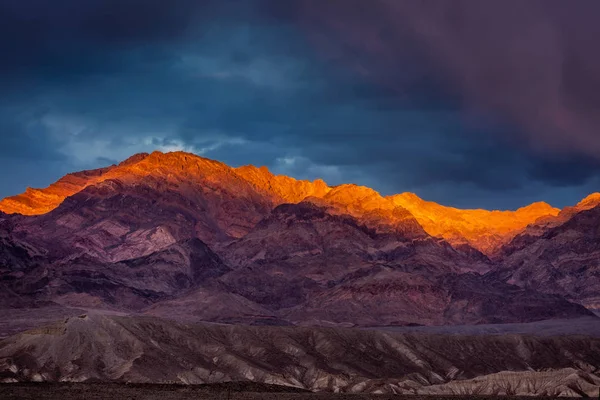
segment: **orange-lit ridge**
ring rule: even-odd
[[[89,186],[108,180],[116,179],[127,184],[148,176],[159,177],[175,183],[197,182],[203,184],[234,185],[244,182],[249,183],[264,194],[270,197],[274,204],[295,203],[306,200],[326,205],[338,212],[347,213],[359,218],[371,218],[375,215],[392,223],[412,215],[428,234],[445,239],[453,245],[468,244],[487,254],[491,254],[533,222],[558,221],[562,215],[593,207],[600,203],[600,193],[592,194],[574,207],[569,207],[562,211],[543,202],[534,203],[514,211],[462,210],[423,200],[413,193],[405,193],[384,197],[370,188],[354,185],[328,186],[323,180],[304,181],[285,176],[275,176],[265,167],[246,166],[233,168],[219,162],[182,152],[165,153],[155,152],[151,154],[138,154],[118,165],[91,171],[86,171],[67,175],[45,189],[28,189],[23,193],[0,201],[0,211],[11,214],[36,215],[47,213],[59,206],[65,198],[75,194]]]

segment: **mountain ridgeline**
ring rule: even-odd
[[[561,211],[541,202],[513,211],[461,210],[427,202],[410,193],[384,197],[371,189],[350,184],[331,187],[321,180],[310,182],[271,174],[266,168],[249,166],[235,168],[187,153],[137,154],[119,165],[67,175],[46,189],[33,189],[0,201],[0,272],[5,290],[1,307],[51,307],[64,310],[99,309],[192,321],[287,325],[384,326],[507,323],[591,315],[600,304],[600,274],[598,260],[600,209],[595,207],[600,197],[592,196],[577,206]]]
[[[0,339],[0,382],[55,381],[81,381],[211,383],[241,379],[313,390],[379,393],[591,395],[598,392],[598,337],[541,335],[600,332],[600,322],[594,315],[600,308],[600,194],[593,194],[575,206],[559,210],[540,202],[514,211],[459,210],[423,200],[411,193],[384,197],[370,188],[350,184],[331,187],[322,181],[300,181],[251,166],[236,168],[188,153],[138,154],[118,165],[68,175],[45,189],[33,189],[0,201]]]

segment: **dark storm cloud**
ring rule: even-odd
[[[568,130],[576,139],[566,140],[562,129],[594,123],[595,99],[593,74],[595,58],[587,54],[595,27],[577,16],[585,1],[566,11],[559,3],[521,5],[488,1],[490,12],[472,2],[457,3],[457,8],[448,9],[450,2],[338,1],[255,1],[119,0],[59,1],[7,0],[0,4],[0,71],[0,162],[22,170],[0,186],[0,196],[14,193],[45,178],[48,183],[67,171],[114,163],[138,151],[183,149],[236,165],[253,163],[302,178],[322,177],[334,184],[350,181],[371,186],[386,194],[411,190],[431,199],[461,206],[514,207],[543,198],[569,204],[593,189],[600,166],[590,154],[595,147],[580,130]],[[560,90],[545,88],[556,84],[557,53],[542,53],[559,45],[547,38],[544,28],[556,32],[559,26],[561,42]],[[564,114],[548,115],[549,105],[558,99],[563,110],[577,110],[577,118],[556,119]],[[522,39],[531,21],[551,21],[530,41]],[[548,146],[538,145],[541,140],[552,139]]]
[[[30,67],[36,68],[55,63],[60,64],[75,58],[62,58],[67,52],[84,51],[81,55],[93,53],[89,47],[111,44],[118,47],[137,42],[175,39],[184,33],[193,19],[206,7],[205,1],[177,0],[167,2],[159,0],[89,0],[85,1],[65,0],[50,2],[43,0],[5,0],[0,5],[0,13],[2,21],[0,28],[0,43],[4,55],[2,64],[3,68]]]
[[[295,10],[292,14],[312,35],[317,45],[329,50],[335,49],[339,57],[366,70],[377,79],[381,79],[403,91],[407,83],[417,79],[423,74],[430,75],[451,90],[460,93],[466,107],[487,108],[523,127],[521,131],[532,148],[576,152],[597,157],[600,152],[600,135],[597,128],[600,123],[598,108],[600,104],[600,55],[596,50],[596,40],[600,35],[600,26],[595,19],[600,12],[600,3],[594,0],[581,0],[570,2],[558,0],[455,1],[439,0],[407,1],[375,0],[367,4],[359,0],[333,0],[318,6],[313,0],[294,2]],[[406,60],[416,58],[427,66],[423,69],[405,71]]]

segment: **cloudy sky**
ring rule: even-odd
[[[542,199],[558,206],[573,204],[588,193],[600,190],[600,55],[596,43],[600,35],[600,3],[596,0],[206,0],[1,0],[0,15],[0,197],[18,193],[28,186],[43,188],[67,172],[110,165],[138,152],[185,150],[236,166],[250,163],[299,178],[324,178],[330,185],[351,182],[370,186],[384,194],[412,191],[424,198],[459,207],[514,208]]]

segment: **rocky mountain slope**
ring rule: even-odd
[[[534,290],[562,295],[591,309],[600,310],[600,207],[594,207],[575,214],[564,223],[547,229],[540,233],[531,235],[522,234],[504,248],[503,261],[500,267],[492,273],[495,278]]]
[[[384,198],[371,189],[350,185],[330,187],[320,179],[313,182],[295,180],[289,177],[272,175],[265,167],[246,166],[238,168],[231,168],[221,163],[181,152],[164,154],[157,152],[150,154],[138,154],[120,164],[106,168],[67,175],[46,189],[29,189],[24,193],[0,201],[0,211],[30,215],[45,214],[61,205],[66,198],[105,181],[127,182],[140,181],[149,186],[148,190],[167,190],[171,187],[188,183],[188,192],[182,195],[192,204],[202,184],[202,195],[219,194],[229,210],[240,210],[234,204],[226,204],[231,201],[231,190],[235,190],[248,204],[249,208],[240,215],[215,214],[219,230],[208,221],[200,227],[214,234],[223,233],[238,237],[248,229],[247,217],[254,223],[258,215],[266,215],[265,207],[285,203],[296,203],[308,198],[334,205],[337,210],[368,220],[374,219],[389,225],[399,217],[394,211],[398,207],[409,211],[411,215],[429,235],[443,238],[453,245],[467,244],[487,254],[491,254],[530,224],[541,218],[557,216],[559,210],[544,203],[536,203],[515,211],[460,210],[425,201],[413,194],[407,193]],[[156,178],[164,178],[169,183],[157,188]],[[104,191],[109,192],[111,187],[104,187]],[[243,196],[255,191],[253,196]]]
[[[20,240],[38,243],[46,255],[24,270],[9,270],[2,276],[9,290],[21,299],[66,307],[108,310],[177,318],[186,321],[209,321],[289,325],[371,325],[444,324],[521,322],[589,315],[589,311],[558,296],[524,289],[480,276],[493,266],[482,253],[458,251],[446,242],[427,235],[409,215],[403,212],[390,224],[362,220],[352,215],[340,213],[336,206],[322,207],[310,202],[279,205],[238,240],[227,234],[212,236],[210,246],[194,235],[197,218],[208,218],[205,213],[196,217],[196,207],[176,197],[182,188],[168,192],[165,200],[138,183],[130,185],[106,181],[89,187],[69,198],[55,210],[42,216],[16,219],[12,234]],[[352,209],[353,215],[360,215],[368,206]],[[197,204],[211,199],[197,195]],[[238,197],[231,204],[242,204]]]
[[[589,311],[560,297],[561,291],[535,290],[524,282],[494,275],[500,267],[468,243],[488,222],[498,225],[485,237],[497,244],[499,230],[507,234],[521,222],[556,212],[542,203],[509,213],[449,210],[406,194],[385,198],[371,189],[354,185],[327,186],[323,181],[308,182],[271,174],[266,168],[245,167],[235,168],[186,153],[157,153],[136,155],[116,166],[69,175],[49,188],[4,200],[0,205],[10,212],[26,206],[29,214],[42,213],[67,196],[49,212],[28,216],[2,214],[0,222],[0,265],[6,300],[3,306],[36,304],[45,307],[97,309],[162,316],[175,316],[180,320],[313,325],[423,325],[520,322],[589,315]],[[457,245],[429,234],[419,222],[426,217],[440,225],[439,237],[454,220],[459,231],[468,232]],[[479,217],[475,230],[465,230],[474,226],[464,221]],[[509,219],[505,224],[496,224],[500,217]]]
[[[50,326],[25,332],[0,342],[0,379],[5,382],[20,381],[74,381],[97,380],[107,381],[203,383],[244,380],[324,391],[401,393],[416,394],[439,393],[444,387],[456,390],[472,390],[473,382],[497,384],[497,394],[515,394],[526,383],[536,388],[537,394],[596,395],[599,385],[600,339],[587,337],[542,337],[515,335],[505,336],[453,336],[401,334],[369,330],[318,328],[254,327],[222,325],[182,325],[151,318],[114,317],[83,315]],[[500,371],[512,371],[509,375]]]
[[[395,204],[404,207],[415,216],[417,220],[430,235],[442,237],[455,246],[467,244],[489,255],[495,254],[501,246],[507,243],[529,225],[537,221],[555,217],[559,214],[560,210],[544,202],[537,202],[514,211],[490,211],[481,209],[473,210],[465,210],[443,206],[434,202],[425,201],[410,192],[389,197]]]
[[[598,384],[598,340],[584,337],[531,337],[527,335],[464,335],[464,325],[523,323],[545,320],[544,324],[576,324],[586,317],[586,332],[596,326],[592,312],[600,306],[600,195],[591,195],[575,206],[560,211],[540,202],[515,211],[458,210],[422,200],[411,194],[384,197],[372,189],[350,184],[331,187],[319,180],[311,182],[271,174],[267,169],[250,166],[235,168],[188,153],[139,154],[116,166],[68,175],[46,189],[34,190],[0,201],[0,216],[0,338],[0,378],[4,380],[102,380],[193,383],[243,379],[320,390],[403,393],[557,394],[580,395],[594,392]],[[429,326],[453,325],[439,334],[422,331],[398,333],[396,329],[422,329]],[[49,329],[38,327],[61,319]],[[36,327],[40,329],[10,336]]]

